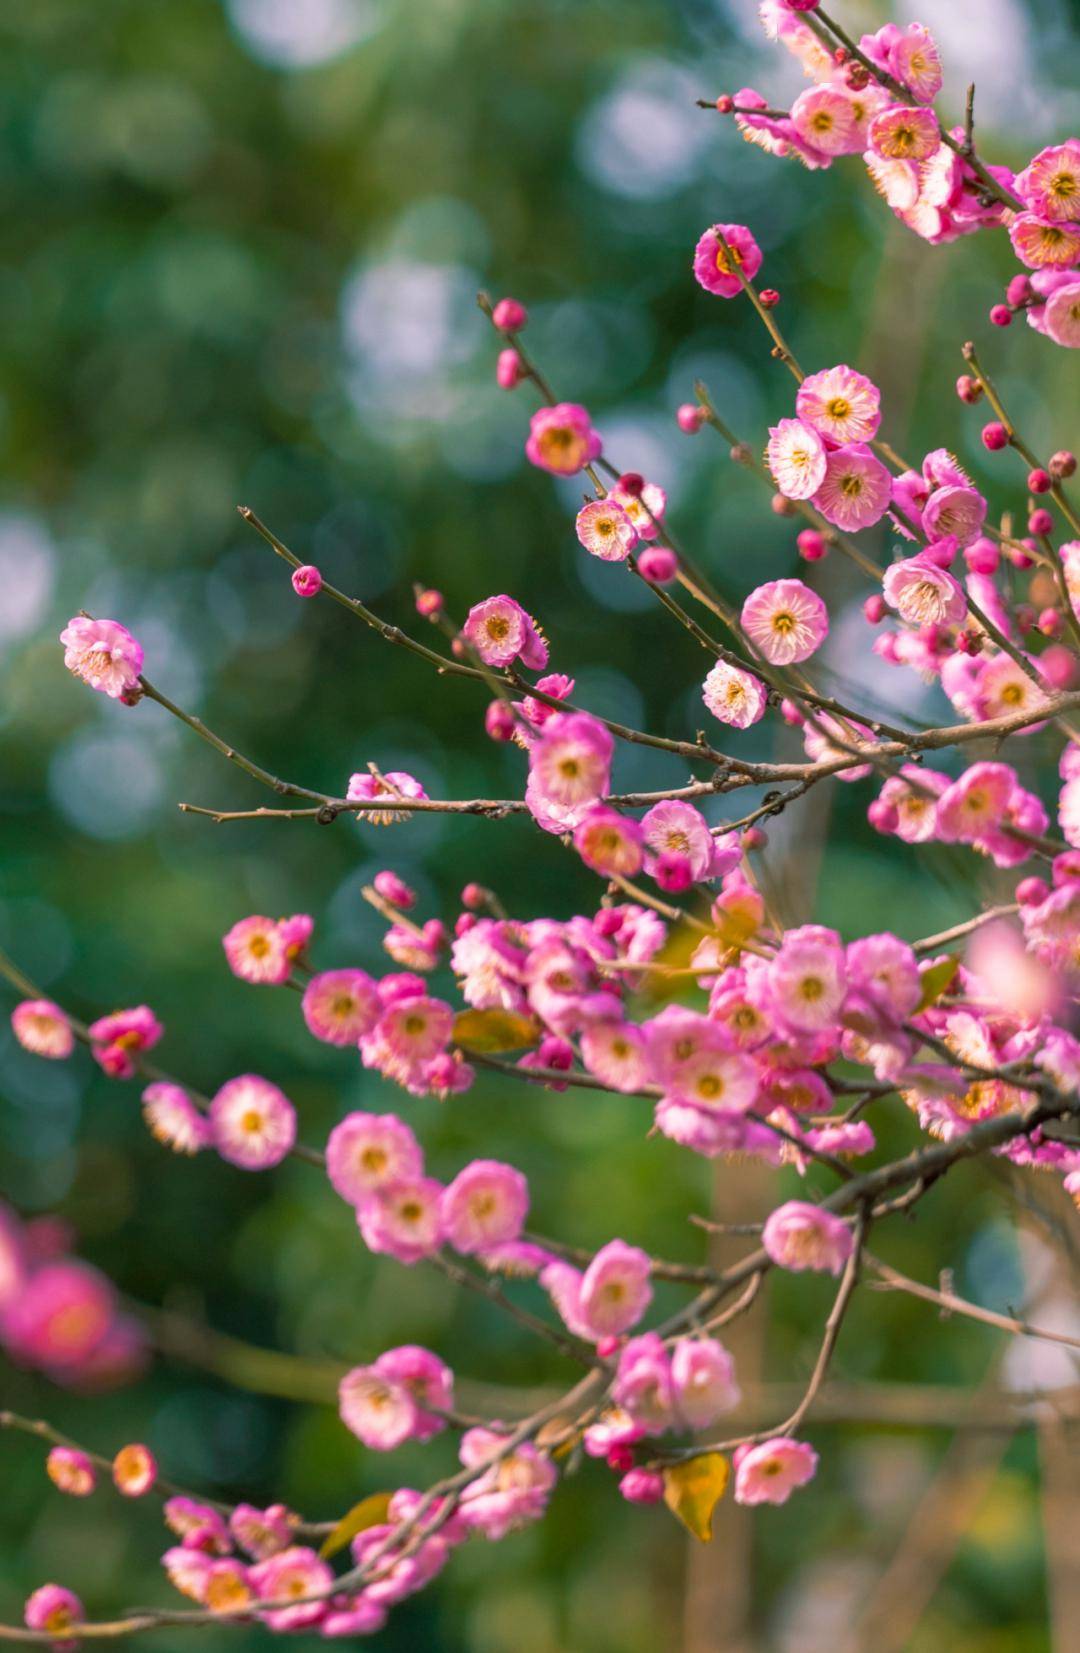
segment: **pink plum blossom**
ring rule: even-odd
[[[880,420],[880,391],[870,380],[847,365],[841,365],[807,376],[796,393],[796,410],[799,421],[816,432],[830,448],[841,447],[868,442],[876,435]],[[820,486],[825,474],[824,466],[816,487],[809,494],[789,497],[810,497]]]
[[[228,1081],[220,1088],[211,1102],[209,1117],[214,1146],[222,1158],[245,1170],[264,1170],[279,1164],[290,1152],[295,1142],[297,1125],[295,1109],[281,1090],[269,1081],[254,1074],[245,1074]]]
[[[110,620],[96,620],[80,615],[71,619],[59,637],[65,648],[64,663],[69,671],[96,690],[116,699],[134,695],[138,691],[143,662],[143,648],[120,623]]]
[[[337,1046],[355,1045],[359,1039],[372,1031],[382,1012],[382,1006],[374,981],[362,970],[353,968],[323,972],[310,978],[303,992],[302,1011],[306,1025],[315,1038]]]
[[[527,1180],[515,1167],[489,1160],[476,1160],[469,1165],[443,1190],[439,1215],[444,1237],[459,1253],[470,1254],[518,1238],[525,1221],[529,1202]]]
[[[623,1333],[637,1323],[645,1312],[652,1298],[652,1290],[649,1280],[651,1264],[645,1252],[620,1240],[612,1240],[597,1252],[583,1275],[580,1291],[580,1313],[595,1338]]]
[[[744,226],[736,224],[718,224],[704,232],[696,246],[693,264],[694,275],[699,284],[709,292],[725,298],[735,298],[742,290],[742,283],[732,267],[731,259],[746,280],[752,281],[761,267],[762,254],[750,231]]]
[[[561,403],[548,407],[541,407],[530,419],[530,434],[526,444],[526,454],[531,463],[556,475],[574,475],[599,457],[602,445],[599,435],[592,429],[588,411],[578,404]]]
[[[485,664],[499,668],[507,667],[518,659],[529,669],[542,670],[548,662],[547,646],[535,621],[513,598],[499,594],[471,607],[462,631],[462,636]]]
[[[742,627],[752,643],[769,664],[787,666],[805,661],[816,651],[828,633],[828,615],[824,601],[800,580],[788,578],[769,582],[755,589],[744,601],[740,618]]]
[[[331,1131],[326,1147],[327,1175],[336,1192],[350,1204],[359,1207],[381,1187],[388,1183],[413,1180],[423,1174],[423,1156],[412,1130],[394,1114],[377,1115],[357,1111],[349,1114]]]
[[[578,539],[585,549],[602,560],[615,561],[624,559],[638,542],[638,532],[623,506],[609,498],[588,502],[577,515],[575,526]]]
[[[764,716],[768,697],[768,690],[758,677],[719,659],[705,678],[702,697],[708,710],[723,723],[742,729],[757,723]]]
[[[842,1220],[821,1207],[802,1201],[789,1201],[773,1211],[766,1221],[762,1237],[763,1247],[776,1266],[795,1271],[812,1270],[839,1276],[851,1254],[853,1246],[851,1230]]]
[[[74,1049],[74,1034],[69,1021],[60,1006],[47,999],[33,999],[20,1002],[11,1013],[11,1026],[18,1043],[29,1052],[50,1059],[67,1059]]]
[[[440,1205],[443,1186],[433,1179],[416,1176],[381,1183],[358,1208],[358,1222],[363,1240],[371,1251],[392,1256],[406,1265],[411,1265],[436,1252],[443,1239]]]
[[[734,1499],[737,1503],[745,1505],[786,1503],[792,1491],[808,1483],[815,1475],[818,1462],[817,1453],[807,1444],[784,1436],[760,1444],[736,1449],[733,1460],[735,1471]]]

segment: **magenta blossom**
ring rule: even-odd
[[[829,630],[827,609],[823,600],[800,580],[788,578],[769,582],[755,589],[745,600],[740,617],[742,626],[753,645],[770,664],[784,666],[800,663],[811,657],[824,640]]]
[[[532,618],[515,600],[505,595],[497,595],[471,607],[461,634],[483,662],[494,667],[503,668],[520,659],[523,665],[534,670],[543,670],[548,660],[548,649],[541,632]]]
[[[592,429],[588,411],[578,404],[561,403],[554,406],[540,408],[531,416],[529,437],[526,444],[526,454],[531,463],[556,475],[575,475],[600,456],[602,444],[599,435]]]
[[[696,246],[693,264],[694,279],[707,291],[725,298],[734,298],[743,290],[738,270],[747,281],[752,281],[762,265],[761,251],[750,231],[741,224],[718,224],[704,232]]]
[[[909,623],[919,626],[935,624],[961,624],[967,615],[967,601],[963,589],[957,580],[944,569],[936,565],[928,554],[923,553],[894,563],[886,570],[883,579],[883,589],[886,600]]]

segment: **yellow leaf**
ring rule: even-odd
[[[921,1012],[940,1000],[951,986],[959,967],[959,959],[952,955],[948,955],[921,972],[922,993],[916,1012]]]
[[[359,1502],[343,1516],[324,1541],[319,1551],[321,1558],[328,1559],[349,1544],[354,1537],[371,1527],[383,1524],[386,1520],[392,1495],[388,1492],[381,1492],[369,1496]]]
[[[697,1457],[663,1469],[664,1500],[670,1510],[694,1536],[703,1542],[711,1541],[713,1512],[726,1488],[730,1467],[727,1459],[718,1452],[707,1452]]]
[[[540,1033],[540,1026],[532,1017],[508,1010],[493,1008],[482,1010],[469,1010],[459,1013],[455,1019],[453,1034],[454,1042],[464,1050],[486,1054],[510,1051],[528,1047],[536,1043]]]

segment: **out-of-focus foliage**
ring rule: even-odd
[[[521,915],[589,910],[598,883],[530,822],[424,818],[383,832],[351,822],[216,826],[176,811],[177,799],[241,808],[270,800],[148,703],[133,712],[88,693],[64,673],[55,634],[76,609],[119,618],[145,642],[149,677],[275,773],[334,792],[367,760],[416,772],[432,796],[520,794],[524,761],[482,736],[483,697],[385,645],[329,602],[297,603],[285,571],[234,512],[247,502],[297,551],[392,620],[412,624],[411,581],[438,584],[456,616],[491,591],[507,589],[539,616],[584,705],[666,733],[700,726],[703,657],[621,573],[582,557],[569,525],[580,493],[522,466],[529,397],[493,388],[495,342],[473,302],[479,284],[530,304],[530,342],[560,393],[588,403],[615,459],[665,483],[679,534],[731,594],[794,567],[793,531],[710,437],[681,438],[671,416],[697,374],[749,442],[789,407],[791,386],[742,307],[709,299],[688,275],[695,237],[716,217],[752,223],[797,354],[814,367],[849,359],[883,383],[890,439],[906,454],[953,442],[999,508],[1024,502],[978,449],[978,418],[951,397],[961,339],[976,335],[1040,451],[1075,438],[1074,362],[1022,326],[994,338],[984,316],[1010,266],[1004,237],[933,250],[895,227],[854,160],[814,178],[748,148],[692,100],[752,82],[783,98],[793,72],[757,36],[752,0],[95,0],[33,0],[0,16],[2,259],[0,270],[0,765],[0,941],[46,986],[85,1015],[148,998],[169,1026],[162,1059],[206,1091],[245,1068],[271,1075],[295,1099],[313,1141],[347,1108],[402,1102],[349,1054],[311,1043],[290,995],[247,988],[227,974],[218,937],[245,912],[313,912],[318,963],[379,966],[379,926],[358,892],[387,863],[420,888],[424,913],[452,917],[462,882],[482,874]],[[110,1083],[86,1062],[35,1064],[1,1031],[0,1192],[26,1213],[57,1210],[130,1298],[309,1360],[363,1360],[396,1341],[430,1342],[473,1381],[525,1386],[563,1376],[558,1359],[432,1274],[370,1259],[349,1212],[306,1165],[252,1178],[212,1159],[175,1161],[142,1130],[134,1086]],[[629,1653],[679,1645],[685,1537],[666,1512],[621,1505],[604,1467],[586,1464],[540,1527],[496,1547],[469,1545],[433,1590],[396,1610],[380,1646],[462,1653]],[[386,1484],[422,1484],[450,1464],[449,1441],[376,1460],[346,1434],[332,1409],[247,1392],[170,1358],[133,1388],[91,1402],[0,1366],[0,1397],[103,1449],[145,1438],[176,1480],[332,1518]],[[619,1234],[677,1256],[699,1254],[686,1211],[710,1207],[708,1168],[666,1141],[646,1143],[644,1104],[482,1083],[464,1100],[404,1102],[438,1176],[491,1151],[529,1171],[539,1227],[588,1246]],[[736,1516],[754,1536],[751,1619],[762,1645],[808,1653],[890,1552],[947,1436],[819,1427],[820,1481],[785,1510]],[[842,929],[892,927],[912,938],[963,917],[994,884],[969,855],[875,840],[858,785],[774,831],[777,895],[794,921],[814,908]],[[166,1598],[155,1517],[101,1493],[89,1509],[48,1491],[35,1443],[1,1439],[0,1619],[15,1620],[28,1589],[53,1576],[80,1590],[94,1613]],[[1078,43],[1052,0],[928,1],[915,10],[942,37],[954,111],[973,72],[986,151],[1019,164],[1068,117],[1054,74]],[[1046,1617],[1034,1443],[1021,1436],[913,1646],[1037,1653]],[[928,1280],[945,1264],[982,1300],[1004,1305],[1024,1291],[1006,1180],[963,1172],[887,1243],[893,1261]],[[978,1385],[997,1346],[993,1336],[902,1299],[870,1298],[846,1327],[836,1369],[842,1378]],[[823,570],[831,601],[852,601],[827,663],[866,697],[932,716],[909,677],[875,664],[847,569]],[[790,1380],[808,1372],[827,1288],[780,1279],[771,1285],[765,1373]],[[679,762],[635,748],[618,757],[619,784],[676,783]],[[715,1198],[721,1215],[748,1196],[741,1169],[720,1167]],[[259,1630],[203,1633],[211,1653],[263,1642]],[[751,731],[738,750],[763,757],[784,737]],[[837,1],[838,12],[868,26],[886,13]]]

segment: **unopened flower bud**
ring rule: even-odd
[[[1042,494],[1048,492],[1052,485],[1052,479],[1048,471],[1037,467],[1030,471],[1027,480],[1027,486],[1030,493],[1035,494]]]
[[[699,403],[684,403],[677,409],[676,420],[680,430],[687,434],[695,434],[700,430],[705,418],[705,411]]]
[[[393,870],[385,869],[376,873],[372,882],[376,891],[383,899],[402,910],[409,911],[416,903],[416,894]]]
[[[879,624],[886,614],[887,607],[883,594],[875,593],[865,599],[863,605],[864,618],[872,625]]]
[[[794,727],[801,727],[805,721],[804,715],[797,705],[789,699],[783,699],[780,704],[780,712],[785,722]]]
[[[672,851],[664,851],[657,856],[652,875],[660,888],[670,893],[681,893],[690,888],[693,882],[693,874],[691,862],[686,855]]]
[[[775,515],[790,516],[794,514],[795,507],[792,501],[780,493],[776,493],[772,496],[771,507]]]
[[[676,556],[669,548],[661,546],[649,546],[642,550],[637,560],[638,569],[644,578],[655,584],[668,584],[675,579],[678,565]]]
[[[722,114],[729,114],[734,110],[735,106],[734,100],[732,96],[728,94],[722,94],[716,98],[716,109]]]
[[[984,446],[990,451],[999,451],[1009,445],[1009,433],[1004,424],[995,421],[987,424],[983,429],[981,435]]]
[[[418,593],[415,600],[416,612],[427,619],[434,619],[440,614],[444,606],[444,598],[441,592],[433,588],[423,590]]]
[[[640,497],[646,485],[644,476],[638,472],[629,472],[619,476],[616,487],[635,497]]]
[[[798,551],[806,561],[814,561],[821,560],[827,555],[828,547],[823,535],[817,529],[809,528],[799,532],[796,540]]]
[[[313,565],[304,565],[295,569],[291,577],[293,588],[297,595],[303,598],[311,598],[317,595],[321,589],[323,584],[322,576],[318,568]]]
[[[964,560],[970,572],[991,575],[996,571],[999,565],[1000,557],[998,549],[992,540],[984,536],[980,536],[965,549]]]
[[[1006,299],[1009,306],[1014,310],[1022,308],[1028,304],[1034,296],[1030,278],[1022,273],[1015,276],[1009,281],[1006,291]]]
[[[984,393],[980,381],[969,375],[965,374],[959,376],[956,382],[956,389],[959,399],[969,405],[973,405],[979,401]]]
[[[1015,890],[1015,898],[1020,906],[1033,906],[1040,905],[1050,893],[1049,888],[1043,879],[1035,876],[1029,876],[1017,883]]]
[[[741,834],[740,843],[745,854],[766,848],[768,841],[767,835],[760,827],[752,826],[745,829]]]
[[[1061,692],[1075,688],[1080,680],[1080,661],[1072,651],[1062,644],[1054,643],[1043,650],[1039,658],[1039,667],[1044,680],[1053,690]]]
[[[875,830],[886,835],[894,832],[899,823],[899,812],[895,806],[879,798],[874,800],[869,806],[867,812],[868,821]]]
[[[509,703],[501,699],[490,702],[485,713],[485,729],[491,739],[501,742],[509,742],[513,737],[515,729],[515,714]]]
[[[654,1504],[660,1502],[664,1495],[664,1481],[661,1473],[640,1468],[628,1470],[619,1483],[619,1491],[623,1498],[629,1502],[640,1504]]]
[[[508,297],[496,302],[492,312],[492,320],[495,327],[502,332],[515,333],[523,329],[528,320],[526,308],[516,299]]]
[[[1054,520],[1050,511],[1044,508],[1037,508],[1030,515],[1028,521],[1028,530],[1030,534],[1037,536],[1047,536],[1053,531]]]
[[[1056,608],[1048,607],[1039,614],[1037,622],[1037,629],[1045,636],[1053,638],[1059,636],[1063,628],[1064,622],[1062,614]]]
[[[1013,312],[1007,305],[997,304],[992,307],[989,313],[989,318],[993,325],[1003,328],[1011,326],[1013,318]]]
[[[511,346],[499,352],[496,365],[496,382],[499,387],[505,389],[514,389],[527,376],[519,353]]]
[[[488,891],[478,883],[470,882],[465,885],[460,896],[462,905],[467,909],[475,911],[480,909],[486,904]]]
[[[780,294],[778,290],[771,288],[766,288],[761,290],[758,296],[761,304],[763,308],[770,309],[776,307],[780,301]]]
[[[1060,450],[1051,456],[1047,467],[1051,477],[1055,480],[1067,479],[1075,473],[1077,468],[1077,458],[1070,450]]]

